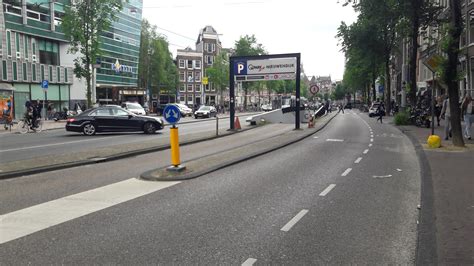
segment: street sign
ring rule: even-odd
[[[310,87],[310,89],[309,89],[312,94],[314,95],[318,93],[319,92],[319,88],[316,84],[312,84]]]
[[[49,81],[47,80],[42,80],[41,85],[42,89],[45,91],[47,91],[49,86]]]
[[[202,77],[202,83],[203,85],[207,85],[208,83],[208,77]]]
[[[164,118],[167,122],[173,125],[174,125],[180,120],[181,116],[181,114],[179,108],[175,105],[168,105],[163,109]]]
[[[427,59],[423,61],[423,64],[431,70],[432,72],[436,72],[437,69],[441,63],[443,58],[441,56],[436,54],[431,54]]]

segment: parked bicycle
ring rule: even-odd
[[[43,125],[43,121],[40,119],[36,119],[34,127],[32,124],[32,120],[28,118],[24,117],[18,124],[18,129],[21,134],[24,134],[30,131],[37,133],[40,133],[42,130]]]

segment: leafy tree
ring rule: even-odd
[[[100,33],[105,31],[110,27],[112,22],[117,19],[117,15],[122,8],[122,0],[89,0],[85,1],[73,1],[65,7],[65,15],[62,22],[62,28],[67,38],[70,42],[69,52],[74,53],[80,52],[82,55],[74,60],[75,67],[74,72],[77,78],[86,78],[87,88],[86,94],[88,107],[92,107],[92,92],[91,88],[92,72],[91,65],[95,63],[99,55],[100,57],[101,51],[99,43]]]
[[[217,87],[217,89],[220,93],[220,105],[224,107],[224,91],[226,90],[229,83],[229,60],[227,57],[226,53],[220,53],[216,58],[212,66],[206,70],[210,81]]]
[[[459,0],[450,0],[450,9],[448,29],[447,36],[444,37],[445,44],[443,48],[444,51],[447,55],[447,59],[442,68],[442,79],[448,86],[448,90],[452,129],[453,141],[453,145],[463,147],[464,145],[464,141],[462,136],[461,121],[461,112],[459,104],[458,73],[457,67],[459,58],[459,43],[461,34],[463,30],[463,27],[461,11],[461,5]]]
[[[235,42],[234,47],[235,51],[234,55],[237,56],[248,56],[263,55],[267,53],[265,49],[262,44],[258,43],[256,38],[255,35],[244,35],[246,36],[241,36],[240,39]],[[243,85],[245,95],[244,100],[244,108],[246,111],[247,105],[247,97],[250,86],[258,86],[254,84],[253,85],[249,85],[246,81]]]

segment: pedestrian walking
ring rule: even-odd
[[[377,120],[378,122],[380,119],[380,123],[384,123],[383,122],[382,120],[383,116],[385,110],[384,105],[382,102],[377,108],[378,117]]]
[[[443,102],[440,96],[438,96],[435,103],[435,115],[437,119],[437,123],[439,127],[440,125],[441,113]]]
[[[445,120],[445,140],[447,140],[452,136],[451,131],[451,123],[450,108],[449,97],[447,96],[443,103],[442,109],[441,112],[441,118]]]
[[[464,99],[461,106],[461,109],[464,116],[465,127],[464,131],[464,135],[467,139],[471,140],[471,126],[473,122],[474,118],[474,112],[473,103],[472,99],[470,95],[467,95]]]

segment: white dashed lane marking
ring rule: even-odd
[[[281,229],[281,231],[287,232],[306,214],[307,212],[308,214],[308,210],[304,209],[303,209],[292,219],[284,226]]]
[[[248,258],[243,264],[242,262],[242,266],[250,266],[254,264],[257,260],[253,258]]]
[[[356,159],[354,163],[357,164],[362,160],[362,157],[360,157]]]
[[[328,139],[325,141],[330,142],[342,142],[345,140],[341,139]]]
[[[371,147],[373,146],[373,145],[372,143],[367,146]]]
[[[351,172],[352,168],[349,168],[345,170],[341,175],[342,176],[346,176]]]
[[[329,185],[325,190],[324,190],[318,195],[320,196],[326,196],[336,185],[334,184]]]
[[[363,151],[363,154],[367,154],[369,151],[369,149],[367,149]]]

